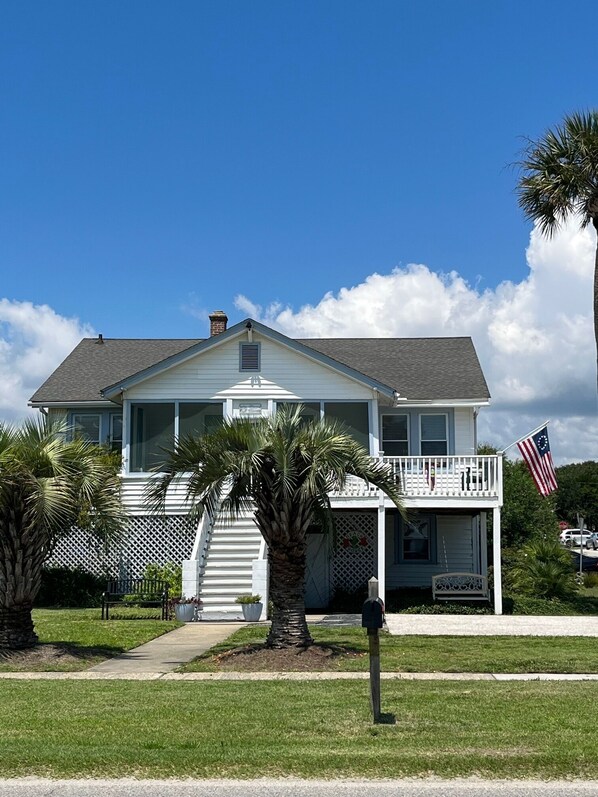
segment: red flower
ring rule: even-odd
[[[363,547],[367,547],[369,543],[369,542],[366,536],[362,536],[359,541],[359,545]]]
[[[345,538],[342,540],[342,544],[344,548],[348,548],[351,547],[351,541],[347,538]]]

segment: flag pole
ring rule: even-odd
[[[547,420],[532,431],[524,435],[503,449],[496,452],[499,454],[504,454],[507,450],[516,445],[520,442],[533,435],[545,427],[547,427],[550,421]]]

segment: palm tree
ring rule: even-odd
[[[548,130],[540,140],[530,142],[519,165],[522,173],[518,185],[519,203],[525,214],[531,220],[537,222],[545,234],[552,235],[567,218],[573,215],[579,217],[582,227],[592,224],[598,233],[598,110],[566,116],[561,125],[552,130]],[[597,246],[594,279],[594,327],[598,361],[598,250]]]
[[[206,510],[213,516],[219,509],[227,518],[234,518],[244,509],[250,509],[268,547],[272,622],[266,645],[276,648],[309,646],[312,642],[305,619],[304,588],[306,560],[307,530],[315,521],[331,528],[330,493],[343,487],[349,474],[357,476],[380,488],[400,507],[400,494],[393,478],[382,462],[375,460],[337,424],[324,420],[306,422],[301,416],[302,406],[282,408],[273,416],[254,423],[248,420],[227,421],[211,435],[177,441],[162,469],[163,473],[149,489],[147,499],[152,511],[163,511],[167,491],[173,480],[184,475],[189,478],[187,496],[196,511]]]
[[[64,428],[44,420],[25,422],[21,428],[0,425],[0,648],[19,649],[34,646],[38,641],[31,615],[32,604],[40,588],[42,566],[51,555],[56,542],[76,526],[89,529],[94,535],[104,538],[117,535],[123,527],[124,518],[115,466],[110,457],[91,444],[79,441],[70,442],[65,439]]]

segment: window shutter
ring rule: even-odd
[[[240,371],[260,371],[260,348],[258,343],[243,343],[240,348]]]

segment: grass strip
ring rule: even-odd
[[[394,724],[371,725],[366,682],[245,682],[241,683],[43,682],[1,682],[0,687],[0,776],[9,777],[33,775],[65,778],[134,776],[151,778],[172,777],[371,777],[390,778],[410,776],[521,778],[598,778],[598,760],[590,743],[595,723],[591,709],[596,686],[589,683],[392,682],[383,684],[382,709],[394,715]]]
[[[507,673],[541,672],[554,673],[598,673],[597,640],[591,637],[443,636],[396,636],[381,634],[381,668],[387,672],[484,672]],[[336,628],[311,626],[309,630],[317,643],[343,647],[353,652],[348,655],[331,656],[320,665],[322,669],[344,671],[368,671],[369,665],[367,654],[368,646],[366,632],[360,628]],[[217,658],[222,654],[241,646],[263,643],[268,629],[258,626],[250,626],[241,630],[180,669],[187,672],[210,672],[235,668],[235,662]]]
[[[41,645],[32,652],[3,653],[0,659],[0,672],[13,671],[70,671],[83,670],[103,660],[120,654],[178,627],[180,622],[155,620],[155,610],[133,610],[133,614],[143,619],[114,619],[102,622],[100,609],[34,609],[33,620]],[[125,613],[132,610],[124,608]]]

